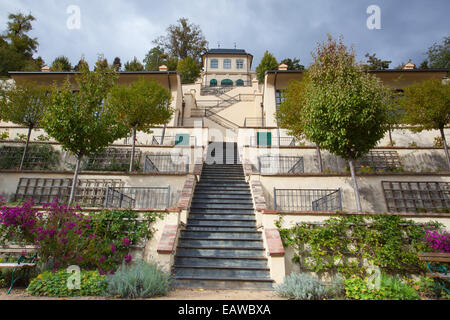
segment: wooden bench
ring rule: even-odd
[[[25,253],[31,253],[36,251],[36,248],[32,246],[7,245],[6,245],[2,245],[4,246],[0,246],[0,254],[9,254],[20,255],[16,263],[9,263],[11,262],[4,263],[0,263],[0,269],[13,269],[11,284],[8,291],[8,295],[12,290],[14,283],[21,277],[16,277],[16,271],[25,269],[27,271],[32,268],[36,266],[37,256],[36,252],[33,257],[29,258],[25,257]]]
[[[418,254],[419,260],[426,261],[427,267],[429,272],[425,275],[434,279],[434,289],[437,297],[439,297],[442,290],[450,294],[450,290],[445,287],[450,283],[450,275],[445,267],[444,263],[450,263],[450,253],[422,252]],[[439,265],[434,266],[430,263],[435,263]]]

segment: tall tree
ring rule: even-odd
[[[144,71],[144,67],[140,61],[135,57],[134,58],[134,59],[125,63],[124,67],[125,71]]]
[[[140,78],[138,81],[131,83],[128,87],[124,85],[117,85],[113,87],[107,99],[106,105],[115,112],[123,125],[132,130],[132,154],[130,164],[130,173],[133,169],[135,150],[136,135],[137,131],[151,132],[151,127],[168,123],[174,111],[170,108],[171,94],[169,90],[165,88],[154,80],[150,81]]]
[[[373,75],[363,71],[362,67],[356,62],[353,51],[348,51],[341,38],[338,42],[329,36],[328,41],[319,45],[313,54],[313,63],[303,77],[305,101],[298,115],[303,126],[303,131],[307,139],[315,143],[320,147],[347,160],[349,164],[354,187],[357,211],[362,211],[354,165],[354,161],[361,157],[374,147],[387,131],[387,117],[389,101],[388,91],[384,88],[380,80]]]
[[[382,70],[389,69],[389,66],[392,61],[384,60],[377,58],[375,52],[372,56],[368,53],[367,52],[365,56],[367,59],[367,63],[362,65],[365,70]]]
[[[51,68],[52,71],[57,72],[72,71],[72,66],[70,63],[69,59],[65,56],[60,56],[56,58],[55,59],[52,63]]]
[[[440,131],[444,146],[448,167],[450,171],[450,159],[445,135],[444,128],[450,121],[450,85],[441,83],[441,80],[427,80],[415,83],[409,86],[404,89],[404,96],[398,101],[405,111],[403,122],[414,126],[410,130],[417,132],[434,129]]]
[[[99,54],[96,62],[94,67],[94,71],[101,70],[108,70],[110,67],[108,63],[108,61],[104,56],[103,54]]]
[[[116,57],[113,62],[113,65],[116,72],[120,72],[122,67],[121,59],[118,57]]]
[[[28,34],[32,29],[32,22],[35,21],[35,17],[30,14],[26,15],[19,13],[15,14],[9,14],[8,18],[7,29],[0,37],[0,76],[9,76],[8,71],[39,71],[43,64],[43,60],[39,57],[35,60],[32,55],[37,51],[38,43],[37,38],[31,38]]]
[[[431,46],[427,51],[429,66],[431,68],[437,68],[450,69],[450,36],[444,38],[441,44],[436,43]]]
[[[168,56],[160,46],[156,46],[149,51],[143,61],[145,65],[145,70],[148,71],[157,71],[159,70],[159,66],[164,64],[167,65],[167,62]]]
[[[34,82],[20,81],[22,82],[16,82],[15,85],[7,90],[2,91],[0,102],[0,113],[3,119],[17,124],[26,126],[28,129],[28,133],[19,169],[22,170],[28,149],[32,130],[37,126],[42,119],[49,100],[49,88],[38,84]]]
[[[89,66],[84,56],[82,56],[78,63],[74,68],[74,71],[79,72],[84,69],[85,69],[89,70]]]
[[[72,85],[68,77],[62,87],[53,86],[50,103],[49,103],[42,123],[45,131],[62,145],[64,149],[73,153],[77,158],[69,201],[70,206],[73,203],[80,165],[83,157],[100,152],[116,140],[125,137],[129,129],[120,124],[114,112],[104,103],[108,93],[115,83],[117,75],[113,67],[99,68],[95,71],[91,72],[83,65],[80,75],[75,76],[79,91],[74,95]]]
[[[175,25],[171,25],[167,28],[167,32],[165,36],[161,36],[153,41],[153,43],[161,47],[172,57],[176,57],[179,59],[184,59],[191,56],[198,64],[201,59],[201,55],[207,51],[208,44],[199,26],[189,22],[188,18],[180,18]]]
[[[264,83],[265,72],[269,70],[276,70],[278,66],[278,63],[276,59],[272,54],[267,51],[265,51],[264,55],[261,60],[259,65],[256,68],[257,80],[258,78],[259,83]]]
[[[189,57],[186,57],[188,58],[183,59],[178,62],[177,70],[180,74],[181,81],[183,84],[186,83],[194,83],[200,76],[200,68],[193,58]]]
[[[288,70],[298,70],[300,71],[305,69],[304,65],[302,65],[300,64],[300,60],[296,58],[290,59],[292,58],[285,58],[287,59],[283,59],[280,64],[285,64],[288,66]]]

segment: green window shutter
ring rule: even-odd
[[[211,79],[210,82],[210,87],[214,87],[217,86],[217,80],[215,79]]]
[[[257,132],[257,145],[260,146],[271,146],[271,132]]]

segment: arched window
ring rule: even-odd
[[[221,82],[221,86],[233,86],[233,81],[229,79],[223,79]]]
[[[244,86],[244,81],[242,79],[238,79],[236,82],[236,86]]]
[[[217,86],[218,83],[216,79],[211,79],[210,82],[210,87],[214,87]]]

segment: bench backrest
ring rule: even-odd
[[[450,262],[450,253],[444,253],[426,252],[421,252],[418,254],[419,260],[423,261],[438,262]]]
[[[7,254],[9,253],[20,254],[24,252],[27,253],[35,252],[36,251],[36,247],[27,245],[28,246],[12,245],[4,245],[0,246],[0,254]]]

